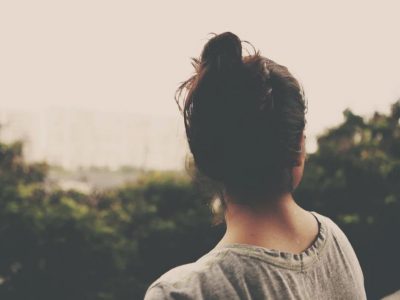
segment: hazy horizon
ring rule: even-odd
[[[288,67],[304,86],[309,106],[307,117],[307,148],[315,151],[315,136],[342,121],[342,111],[348,107],[360,115],[369,115],[375,110],[387,112],[391,103],[400,98],[400,43],[397,38],[400,22],[398,15],[400,4],[396,1],[375,2],[355,1],[338,1],[329,3],[314,1],[291,2],[287,1],[271,2],[252,1],[237,3],[229,1],[204,1],[195,5],[176,1],[160,2],[102,1],[84,0],[62,1],[3,1],[0,5],[0,36],[2,43],[0,50],[0,108],[9,109],[42,110],[50,107],[57,108],[112,112],[129,112],[137,114],[176,117],[178,122],[182,121],[173,98],[176,87],[193,72],[189,59],[199,55],[211,32],[233,31],[243,40],[248,40],[264,55]]]
[[[33,162],[46,161],[51,165],[60,166],[68,170],[75,170],[79,168],[102,167],[117,169],[127,166],[148,170],[179,170],[184,168],[184,160],[188,151],[184,136],[183,129],[176,118],[169,116],[146,115],[126,112],[118,112],[114,113],[89,110],[54,108],[39,110],[0,110],[0,142],[10,142],[18,140],[24,142],[24,156],[27,161]]]

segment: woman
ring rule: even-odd
[[[212,37],[205,46],[200,59],[193,62],[197,72],[178,89],[179,93],[185,90],[183,111],[187,138],[198,171],[219,184],[227,229],[224,236],[214,249],[195,262],[172,269],[157,280],[149,288],[144,299],[356,299],[366,299],[362,271],[356,256],[344,233],[328,218],[317,213],[304,210],[294,200],[292,194],[300,182],[303,173],[305,158],[305,138],[304,134],[306,105],[303,92],[298,82],[285,67],[261,56],[259,52],[242,57],[242,43],[236,35],[228,32]]]

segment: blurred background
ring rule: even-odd
[[[167,270],[177,265],[193,261],[211,249],[223,234],[224,225],[214,225],[207,202],[209,195],[191,181],[184,167],[188,154],[181,116],[174,101],[174,92],[178,85],[193,73],[189,58],[198,56],[210,33],[233,32],[242,39],[250,41],[264,55],[288,67],[303,85],[308,99],[307,130],[308,163],[303,181],[295,196],[302,206],[329,216],[344,230],[358,255],[363,270],[369,299],[379,299],[400,290],[400,80],[399,5],[397,1],[337,1],[328,3],[319,1],[246,1],[146,1],[21,1],[0,1],[0,299],[142,299],[148,285]]]

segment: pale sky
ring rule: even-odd
[[[347,107],[360,114],[371,114],[374,110],[387,111],[390,104],[400,97],[400,80],[399,1],[190,1],[108,1],[100,0],[36,1],[0,0],[0,108],[40,109],[46,107],[68,107],[112,111],[124,111],[147,114],[179,116],[173,97],[177,85],[192,73],[189,57],[199,55],[211,32],[232,31],[242,39],[249,41],[266,56],[288,67],[303,85],[309,102],[307,135],[312,138],[326,127],[334,125],[342,120],[342,111]]]

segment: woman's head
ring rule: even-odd
[[[226,32],[215,36],[206,43],[199,59],[194,59],[195,74],[179,87],[177,95],[177,102],[183,99],[182,108],[188,142],[196,166],[200,173],[221,184],[226,193],[244,204],[256,204],[247,202],[267,196],[274,196],[292,191],[301,176],[298,165],[302,165],[302,141],[305,124],[306,105],[303,92],[298,82],[284,66],[262,56],[258,52],[242,57],[242,42],[234,33]],[[297,168],[297,173],[292,171]],[[293,179],[293,174],[298,178]]]

